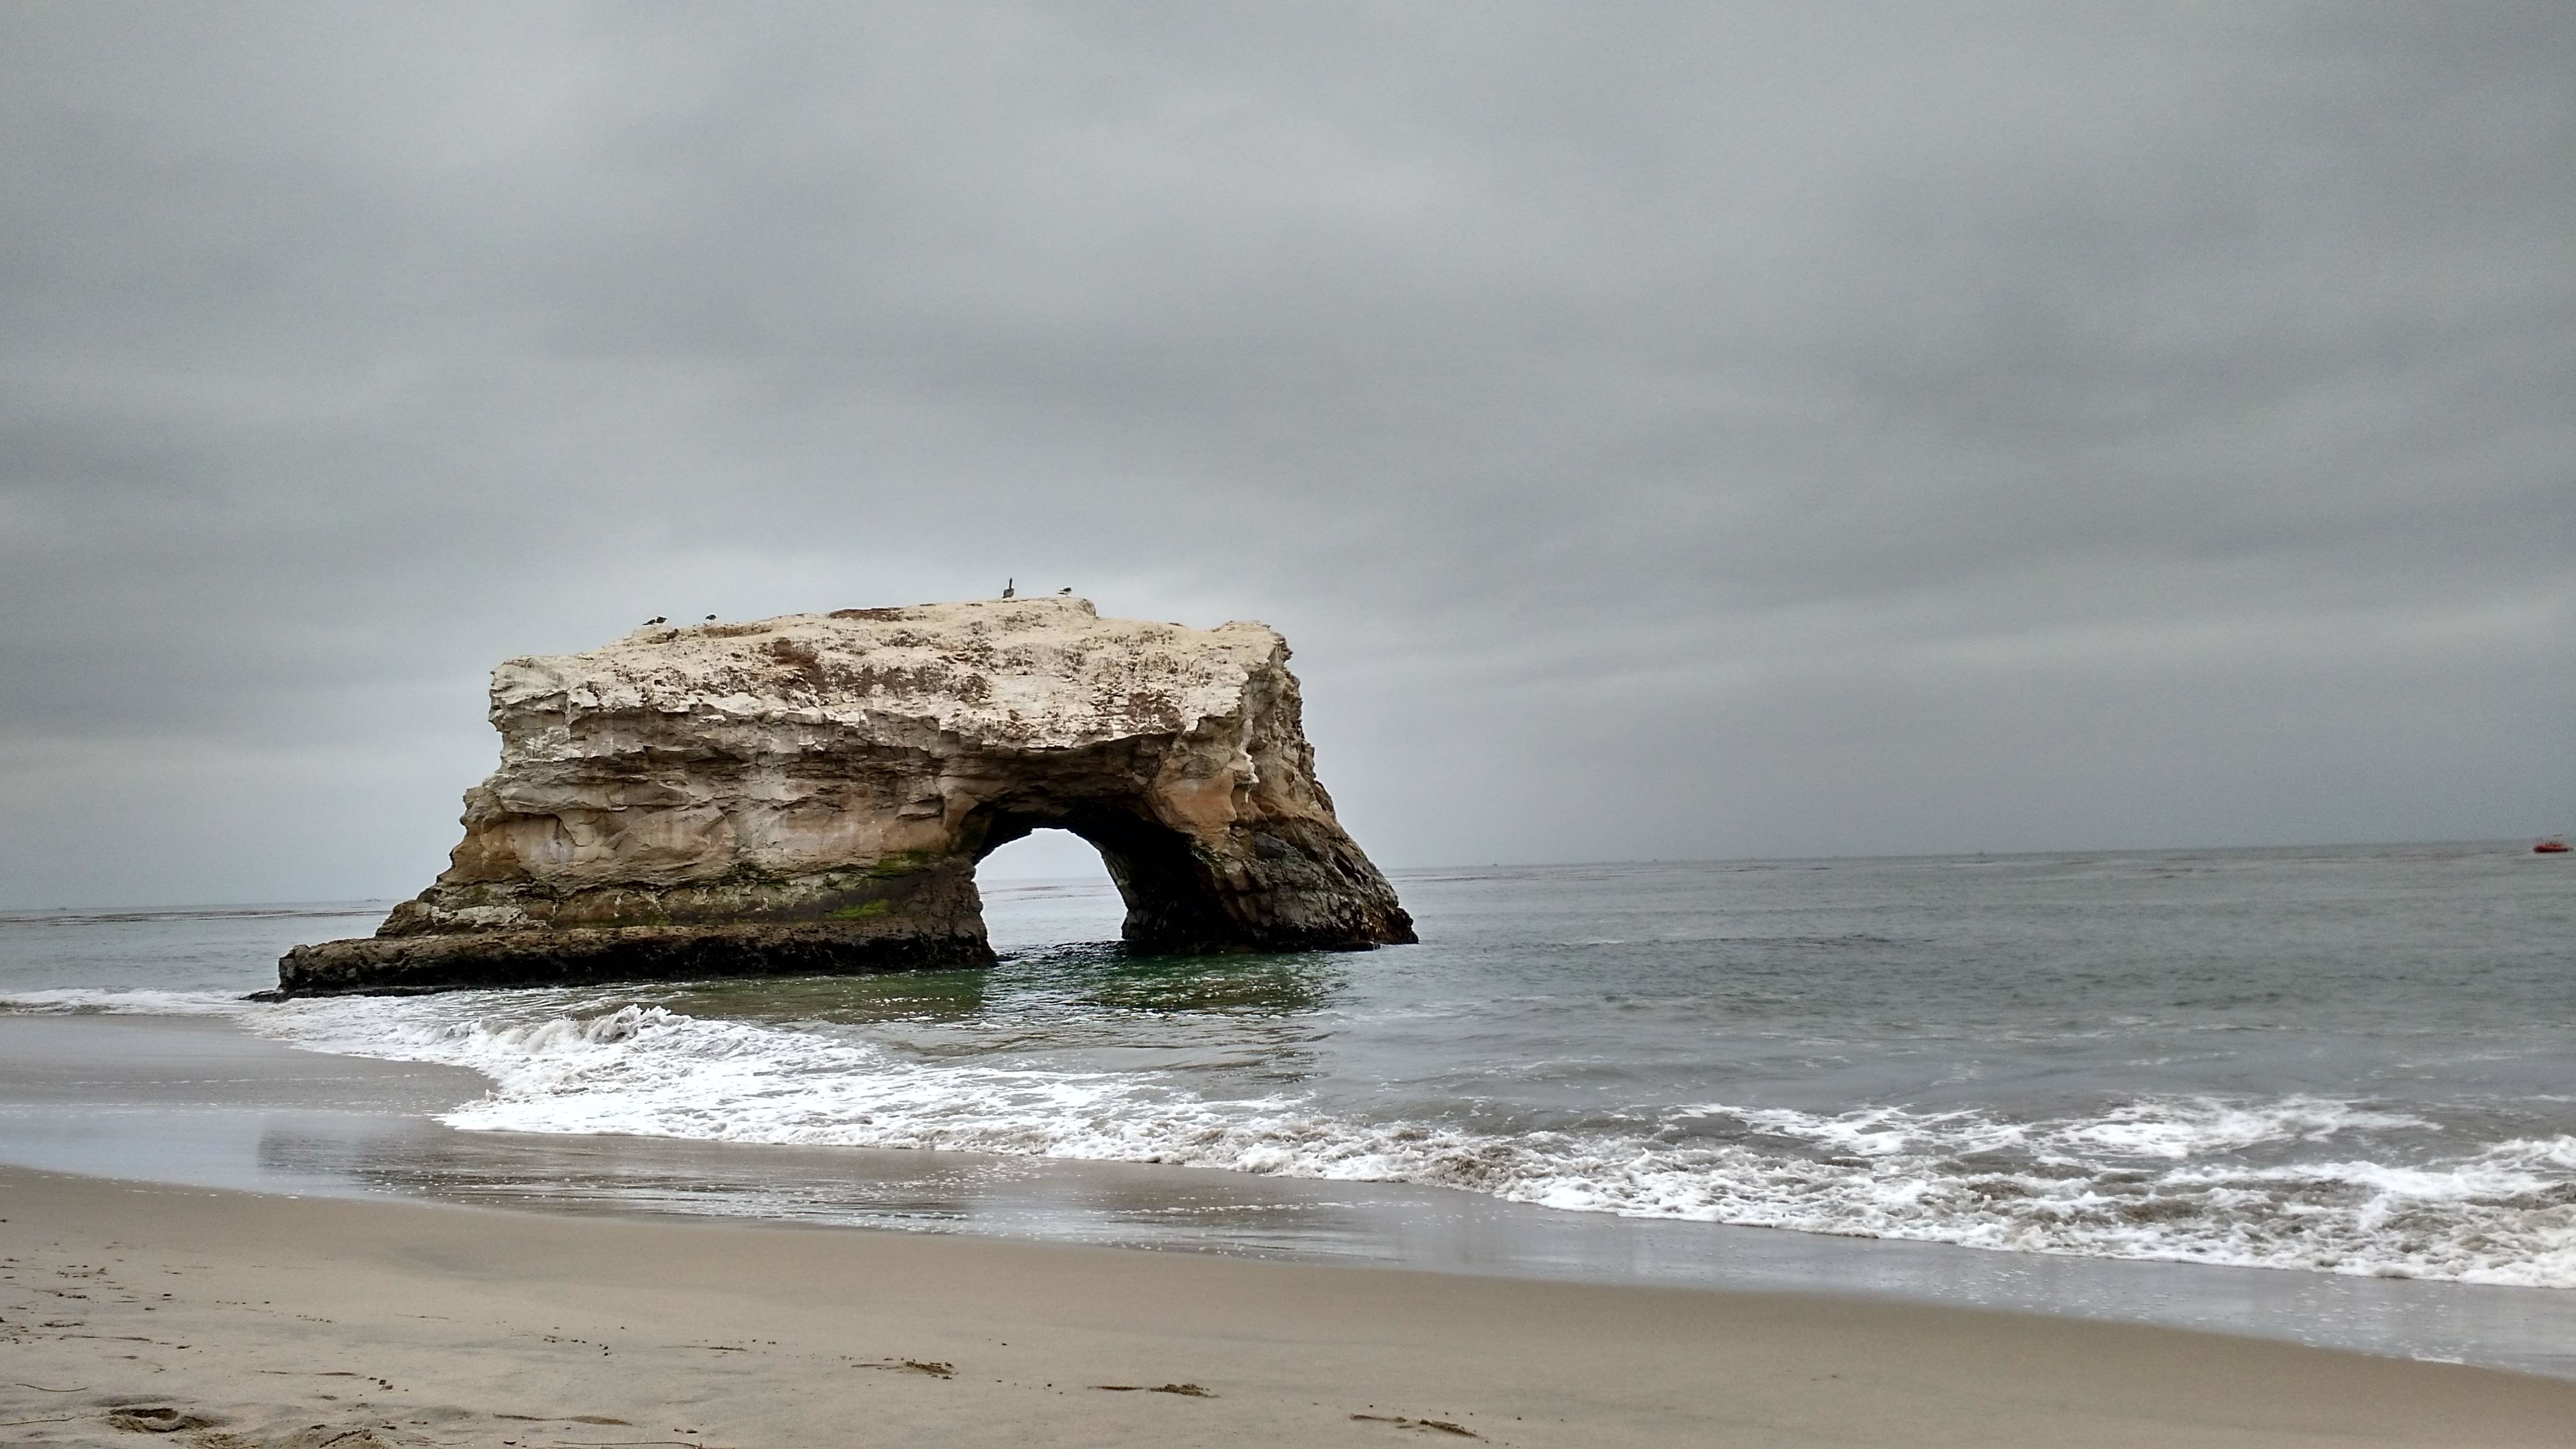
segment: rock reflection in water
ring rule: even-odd
[[[382,1193],[483,1206],[714,1216],[773,1222],[960,1232],[1110,1245],[1369,1259],[1383,1256],[1381,1215],[1300,1184],[1288,1186],[1111,1164],[1073,1164],[944,1152],[785,1147],[609,1137],[576,1139],[501,1133],[459,1133],[421,1123],[410,1130],[357,1133],[286,1121],[263,1131],[257,1149],[261,1173],[275,1180],[351,1182]]]
[[[632,1000],[692,1016],[764,1022],[812,1021],[862,1025],[881,1022],[964,1022],[987,1010],[987,973],[981,969],[872,975],[750,979],[692,983],[665,990],[629,990]]]
[[[1051,987],[1088,1005],[1113,1010],[1159,1013],[1204,1013],[1248,1016],[1305,1014],[1323,1009],[1349,984],[1346,958],[1311,954],[1177,957],[1133,953],[1114,942],[1028,953],[1008,964],[1033,988]]]

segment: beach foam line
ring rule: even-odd
[[[1555,1208],[2033,1252],[2546,1287],[2576,1287],[2576,1137],[2447,1144],[2446,1153],[2398,1163],[2373,1158],[2373,1133],[2432,1130],[2421,1118],[2336,1099],[2137,1098],[2084,1118],[2016,1122],[1976,1110],[1926,1112],[1881,1105],[1833,1115],[1705,1103],[1667,1109],[1651,1131],[1477,1131],[1451,1123],[1339,1117],[1295,1092],[1217,1099],[1164,1072],[1062,1071],[903,1056],[844,1032],[686,1016],[654,1005],[597,1009],[597,994],[562,992],[294,1002],[242,1016],[252,1029],[313,1050],[472,1067],[494,1081],[490,1094],[441,1118],[459,1129],[960,1151],[1189,1166],[1303,1178],[1421,1183]]]
[[[238,994],[158,989],[59,988],[15,991],[0,995],[0,1014],[150,1015],[155,1016],[239,1016],[256,1009]]]

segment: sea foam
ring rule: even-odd
[[[2439,1137],[2429,1121],[2332,1097],[2133,1097],[2081,1116],[2016,1121],[1985,1110],[1926,1111],[1886,1104],[1830,1114],[1705,1102],[1668,1109],[1642,1131],[1479,1131],[1454,1122],[1369,1118],[1325,1111],[1299,1091],[1214,1098],[1164,1072],[1047,1070],[911,1054],[825,1027],[700,1018],[645,1004],[598,1009],[574,992],[499,1002],[477,996],[296,1002],[244,1016],[253,1029],[314,1050],[469,1066],[493,1080],[491,1093],[443,1118],[460,1129],[953,1150],[1176,1165],[1321,1179],[1399,1181],[1459,1189],[1552,1208],[2028,1251],[2544,1287],[2576,1287],[2576,1137],[2467,1142],[2400,1164],[2367,1156],[2362,1139],[2398,1128]]]
[[[256,1009],[256,1005],[237,995],[197,991],[154,989],[60,988],[15,991],[0,995],[0,1014],[60,1015],[242,1016]]]

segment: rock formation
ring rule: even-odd
[[[1416,939],[1389,885],[1342,829],[1315,774],[1285,640],[1266,625],[1238,622],[1212,629],[1099,618],[1088,600],[1062,597],[799,614],[755,623],[647,627],[592,653],[509,660],[493,673],[490,718],[504,741],[500,769],[465,796],[464,838],[434,886],[393,910],[374,937],[297,948],[280,962],[285,995],[658,978],[867,971],[991,963],[973,868],[989,851],[1042,827],[1064,827],[1098,847],[1126,902],[1125,940],[1154,952],[1359,948]]]

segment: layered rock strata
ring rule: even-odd
[[[464,838],[434,886],[394,909],[373,937],[298,947],[280,962],[284,995],[437,990],[472,986],[888,970],[990,963],[973,868],[987,852],[1042,827],[1066,828],[1098,847],[1126,902],[1125,940],[1152,951],[1355,949],[1415,939],[1410,920],[1385,880],[1343,830],[1315,773],[1285,639],[1260,623],[1209,628],[1099,618],[1088,600],[1055,598],[849,610],[739,624],[647,628],[589,654],[509,660],[493,673],[490,718],[504,741],[500,769],[465,796]]]

